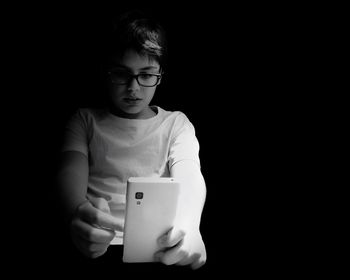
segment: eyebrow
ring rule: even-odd
[[[144,67],[139,70],[146,70],[157,69],[160,67],[154,66],[146,66],[148,67]]]
[[[152,70],[160,68],[156,66],[145,66],[147,67],[143,67],[137,70]],[[123,68],[128,70],[132,70],[132,69],[125,65],[120,64],[116,64],[115,67],[112,68]]]

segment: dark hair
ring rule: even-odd
[[[159,63],[162,69],[164,69],[167,56],[167,45],[165,32],[161,25],[154,19],[144,12],[138,11],[130,11],[120,16],[113,24],[113,29],[111,32],[110,38],[108,42],[108,54],[109,58],[116,55],[121,57],[127,50],[131,49],[142,55],[148,56],[151,59],[153,59]]]

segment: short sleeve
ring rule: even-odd
[[[176,163],[180,161],[187,160],[192,160],[196,162],[200,167],[199,150],[199,143],[197,138],[195,134],[195,129],[193,125],[186,116],[184,113],[180,113],[175,122],[174,126],[174,130],[173,137],[171,140],[168,159],[169,169]]]
[[[64,130],[62,152],[67,151],[77,151],[82,153],[88,157],[88,130],[87,119],[86,115],[82,110],[78,110],[70,119],[67,123]]]

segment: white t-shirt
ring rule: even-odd
[[[184,113],[178,111],[172,112],[164,110],[157,106],[150,107],[157,113],[154,117],[147,119],[127,119],[118,117],[105,110],[81,109],[76,112],[66,126],[63,151],[78,151],[86,155],[89,161],[88,195],[96,196],[105,198],[108,202],[112,215],[124,220],[126,185],[128,177],[170,177],[170,169],[175,163],[185,160],[193,160],[200,165],[199,154],[199,144],[195,135],[195,129]]]

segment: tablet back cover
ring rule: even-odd
[[[126,198],[126,212],[124,230],[124,245],[123,262],[154,262],[154,253],[160,249],[157,243],[158,238],[172,228],[176,213],[177,204],[180,187],[179,182],[173,178],[133,177],[128,179]]]

